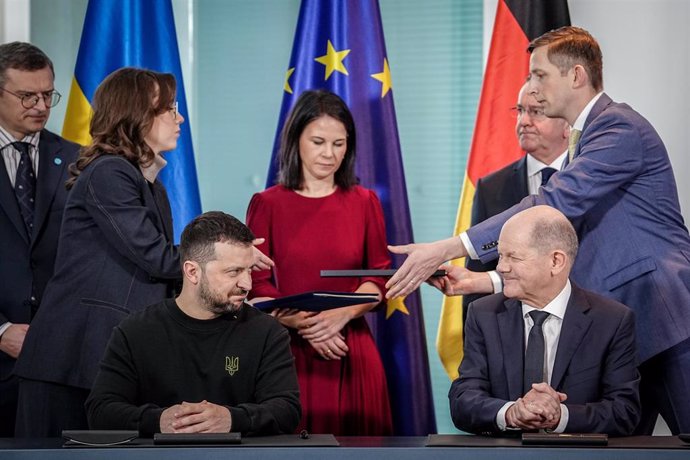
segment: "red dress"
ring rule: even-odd
[[[390,261],[386,246],[385,225],[381,205],[375,193],[357,185],[345,191],[338,189],[329,196],[318,198],[305,197],[282,186],[275,186],[253,196],[247,213],[247,224],[258,237],[266,238],[266,242],[258,248],[274,260],[276,268],[253,273],[252,297],[277,297],[317,290],[353,292],[365,281],[375,282],[383,293],[385,281],[380,278],[320,278],[320,270],[333,269],[390,268]],[[291,346],[297,369],[303,415],[298,430],[305,429],[312,433],[331,433],[337,435],[392,435],[392,422],[385,374],[378,350],[364,318],[360,317],[349,322],[342,331],[350,352],[341,360],[323,360],[307,341],[291,330]]]

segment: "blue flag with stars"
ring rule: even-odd
[[[356,172],[363,186],[374,190],[380,198],[384,211],[389,245],[407,244],[413,241],[412,230],[394,106],[391,74],[387,57],[378,0],[302,0],[291,58],[286,74],[283,99],[267,184],[274,185],[277,175],[280,132],[286,118],[301,93],[310,89],[325,89],[337,93],[348,105],[355,119],[357,134]],[[386,370],[394,425],[394,435],[419,436],[436,432],[426,342],[420,296],[417,291],[404,299],[390,300],[386,309],[368,317]],[[393,265],[398,266],[403,260],[393,256]]]

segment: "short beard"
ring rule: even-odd
[[[232,303],[228,303],[224,298],[211,291],[206,275],[202,273],[201,281],[199,287],[198,296],[204,309],[216,315],[221,315],[238,312],[242,307],[242,305],[236,306]],[[236,294],[238,295],[245,294],[244,290]]]

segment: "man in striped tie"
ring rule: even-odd
[[[66,195],[64,184],[68,177],[68,165],[76,160],[79,146],[67,141],[45,129],[52,107],[60,101],[60,94],[54,89],[54,75],[52,62],[39,48],[27,43],[14,42],[0,45],[0,181],[0,276],[4,286],[0,291],[0,437],[14,436],[17,390],[17,379],[11,376],[15,361],[20,352],[31,319],[35,313],[48,280],[52,276],[57,247],[57,243]]]

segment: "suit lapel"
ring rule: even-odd
[[[29,243],[29,239],[27,231],[18,206],[14,190],[10,182],[4,160],[0,157],[0,206],[9,219],[15,227],[17,231],[28,245]]]
[[[65,185],[62,180],[64,169],[68,167],[67,162],[62,158],[60,145],[42,132],[39,147],[39,167],[36,194],[36,201],[34,219],[34,227],[33,240],[39,234],[47,216],[52,203],[57,192],[57,187]]]
[[[508,299],[504,301],[505,310],[497,314],[497,318],[504,365],[508,387],[509,397],[513,400],[523,396],[522,388],[523,384],[524,338],[524,322],[522,316],[522,309],[519,301],[512,299]]]
[[[592,321],[587,315],[590,305],[583,292],[572,282],[572,291],[564,317],[557,349],[551,381],[551,387],[558,389],[572,358],[590,327]]]
[[[513,204],[519,203],[523,198],[529,194],[527,171],[527,160],[525,155],[518,163],[513,171],[513,176],[511,184],[514,184],[513,189]]]
[[[162,217],[161,210],[158,203],[158,190],[156,190],[156,184],[151,185],[146,179],[143,179],[145,184],[143,192],[143,196],[146,206],[152,213],[155,216],[154,223],[158,230],[164,234],[165,234],[169,241],[171,241],[167,233],[167,227],[164,223],[164,219]]]
[[[583,138],[587,135],[587,130],[592,121],[602,113],[606,107],[610,105],[614,101],[604,92],[597,101],[592,108],[585,121],[580,139],[577,145],[574,153],[573,158],[577,157],[580,153],[580,149],[583,142]]]
[[[155,201],[162,224],[164,233],[169,242],[173,242],[173,237],[172,214],[165,188],[160,180],[157,178],[153,185],[153,188]]]

